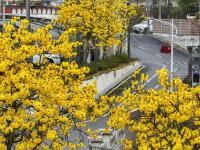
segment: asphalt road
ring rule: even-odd
[[[152,88],[157,89],[161,88],[157,81],[157,76],[156,71],[166,67],[169,71],[170,74],[170,60],[171,54],[161,54],[160,52],[160,48],[163,43],[151,37],[141,34],[133,34],[132,32],[131,37],[131,57],[136,58],[138,58],[143,61],[143,68],[141,72],[144,73],[148,73],[149,75],[149,79],[147,83],[146,84],[146,88]],[[183,79],[186,75],[188,69],[187,68],[187,63],[188,59],[187,55],[175,49],[174,50],[174,77],[178,76]],[[100,118],[95,122],[89,122],[91,121],[86,122],[87,126],[85,127],[91,128],[89,129],[94,130],[102,128],[106,128],[107,126],[106,121],[107,123],[108,117],[106,116],[101,118]],[[84,134],[80,135],[79,132],[72,130],[71,133],[70,139],[71,141],[75,141],[76,137],[87,139],[86,138]],[[32,23],[31,22],[32,29],[36,29],[41,26],[40,24]],[[52,30],[51,32],[54,37],[56,37],[59,35],[54,31]],[[80,150],[89,150],[88,146],[84,147],[86,148],[80,148]],[[128,137],[133,136],[135,136],[130,134],[129,133]],[[83,141],[87,144],[87,140]],[[131,84],[127,84],[127,86],[129,85]]]
[[[167,68],[170,72],[170,55],[172,54],[161,54],[160,52],[160,48],[163,43],[155,39],[145,35],[141,34],[131,34],[131,57],[136,58],[138,58],[143,61],[143,65],[144,67],[142,71],[142,73],[148,73],[149,75],[149,80],[146,85],[146,88],[151,88],[158,89],[161,87],[160,86],[157,82],[157,76],[156,71],[161,69],[163,68]],[[188,58],[187,55],[175,49],[174,50],[174,77],[178,76],[183,79],[186,76],[188,68],[187,65]],[[107,127],[106,123],[108,118],[106,116],[99,119],[98,118],[96,122],[89,122],[91,121],[86,122],[87,126],[88,127],[92,129],[90,130],[94,130]],[[73,142],[77,136],[81,137],[78,132],[72,130],[71,139]],[[41,26],[40,24],[31,23],[32,28],[35,29]],[[54,37],[58,36],[56,32],[55,31],[51,31]],[[81,150],[87,150],[90,148],[86,147]],[[82,136],[85,138],[84,133]]]
[[[134,57],[138,58],[143,61],[144,68],[142,72],[144,73],[148,73],[150,79],[147,85],[145,86],[148,88],[152,88],[159,89],[159,84],[157,83],[157,79],[156,70],[160,70],[162,68],[168,68],[169,78],[170,80],[170,76],[171,54],[169,53],[160,53],[160,48],[164,43],[158,40],[148,36],[146,36],[142,34],[132,34],[131,37],[131,56]],[[183,79],[186,77],[188,69],[188,59],[187,55],[176,49],[174,49],[174,73],[173,77],[181,77],[179,78]]]
[[[149,75],[149,80],[146,84],[146,88],[152,88],[157,89],[161,88],[157,81],[157,76],[156,71],[166,67],[169,71],[170,74],[170,62],[171,54],[161,54],[160,52],[160,48],[163,43],[151,37],[143,35],[144,34],[131,34],[131,57],[138,58],[143,61],[143,64],[144,68],[142,69],[142,73],[148,73]],[[187,71],[187,63],[188,59],[187,55],[175,49],[174,50],[174,77],[178,76],[183,79],[186,75]],[[94,122],[87,122],[87,127],[92,128],[90,129],[94,130],[107,127],[106,122],[108,118],[104,117],[102,118],[96,120],[98,121]],[[73,135],[71,140],[77,136],[79,136],[80,137],[77,132],[72,131]],[[90,148],[86,147],[82,149],[80,150],[87,150]],[[128,137],[133,136],[135,136],[130,134],[129,133]]]

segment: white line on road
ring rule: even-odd
[[[162,67],[162,69],[167,67],[166,66],[166,65],[158,63],[157,63],[150,61],[142,61],[145,62],[150,63],[158,65],[161,65]],[[158,74],[157,73],[153,75],[144,85],[145,85],[150,82],[153,78],[155,78]],[[108,116],[109,113],[107,113],[101,117],[95,119],[98,120],[107,116]],[[135,112],[139,110],[139,108],[138,108],[134,110],[129,111],[131,112],[129,113]],[[85,120],[87,121],[83,121],[82,123],[87,123],[92,121],[89,120]],[[120,106],[123,105],[125,101],[123,102],[116,106]],[[144,67],[143,65],[142,68]]]
[[[119,87],[120,86],[132,77],[132,75],[130,75],[130,76],[120,83],[117,87]],[[109,113],[107,113],[102,116],[103,117],[101,117],[95,119],[98,120],[107,116],[108,116]],[[112,91],[116,89],[116,87],[114,88],[109,92],[108,91],[107,95],[112,92]],[[85,120],[87,121],[83,121],[82,123],[92,122],[89,120]],[[146,66],[142,65],[142,67],[138,69],[141,70]],[[118,105],[116,106],[120,106],[124,104],[124,102],[123,102]]]
[[[154,54],[158,57],[161,58],[162,56],[158,54]]]
[[[179,69],[177,68],[176,68],[172,71],[175,72]]]
[[[158,89],[159,87],[158,83],[154,88],[154,89]]]
[[[137,47],[144,50],[145,48],[139,45]]]

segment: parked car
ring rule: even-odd
[[[4,25],[0,24],[0,32],[4,31],[3,30],[3,26]]]
[[[138,24],[135,24],[132,29],[134,32],[138,33],[142,33],[146,34],[148,32],[148,28],[150,31],[153,31],[153,20],[149,20],[149,28],[148,25],[148,21],[144,21]]]
[[[64,57],[59,54],[52,54],[47,52],[43,54],[38,55],[40,54],[36,55],[34,55],[30,60],[31,63],[35,64],[39,62],[40,63],[42,63],[44,58],[46,58],[50,63],[59,64],[62,62],[63,58]]]
[[[171,53],[171,47],[168,45],[162,45],[160,48],[160,52],[163,53]]]
[[[194,72],[193,70],[193,83],[199,83],[200,81],[200,71],[195,70]]]

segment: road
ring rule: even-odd
[[[161,87],[160,86],[157,82],[157,76],[156,71],[166,67],[169,71],[170,69],[170,58],[171,58],[170,54],[161,54],[160,51],[160,46],[164,44],[163,43],[151,37],[143,35],[144,34],[131,34],[131,57],[138,58],[143,61],[144,69],[143,67],[142,73],[148,73],[149,75],[149,80],[146,85],[146,88],[151,88],[158,89]],[[174,52],[174,73],[174,77],[179,76],[183,79],[186,75],[188,69],[187,68],[187,62],[188,58],[187,55],[175,49]],[[87,127],[92,128],[90,129],[94,130],[107,127],[106,122],[108,117],[104,117],[99,119],[95,122],[87,122]],[[72,137],[76,137],[78,134],[73,131],[73,133]],[[80,150],[88,150],[88,147],[85,148]]]
[[[157,82],[157,76],[156,71],[166,67],[169,71],[170,69],[170,54],[161,54],[160,52],[160,48],[163,43],[159,41],[148,36],[146,36],[142,34],[131,34],[131,57],[138,58],[143,61],[143,64],[144,68],[141,73],[148,73],[150,78],[147,84],[146,83],[146,88],[150,88],[159,89],[160,87],[158,83]],[[178,76],[182,78],[183,79],[186,75],[188,69],[187,64],[188,59],[187,55],[175,49],[174,52],[174,77]],[[107,127],[106,123],[107,121],[107,116],[102,118],[96,120],[98,121],[94,122],[90,122],[90,121],[86,122],[87,126],[93,130]],[[79,136],[77,132],[73,131],[72,130],[72,134],[71,139],[73,142],[75,137]],[[35,29],[42,26],[39,24],[31,23],[32,28]],[[56,32],[52,30],[52,34],[56,37],[59,35]],[[85,150],[88,150],[88,147],[86,147]]]
[[[143,61],[143,64],[145,67],[142,72],[144,73],[148,73],[150,78],[152,78],[147,85],[147,88],[153,88],[158,89],[159,85],[157,84],[157,80],[156,71],[164,67],[168,68],[168,72],[170,75],[170,68],[171,62],[170,64],[171,58],[171,54],[167,53],[169,54],[160,53],[160,48],[163,43],[151,37],[143,35],[144,34],[132,34],[131,39],[131,56],[134,57],[138,58]],[[181,79],[185,78],[186,75],[188,70],[188,59],[187,55],[183,53],[176,49],[174,49],[174,76],[172,77],[180,77]]]
[[[161,87],[160,86],[157,82],[157,76],[156,71],[161,69],[163,68],[167,68],[170,72],[170,58],[171,58],[170,54],[161,54],[160,52],[160,48],[163,43],[151,37],[141,34],[133,34],[132,32],[131,37],[131,57],[134,58],[138,58],[143,61],[143,68],[141,72],[144,73],[148,73],[149,75],[149,79],[146,85],[146,88],[151,88],[158,89]],[[174,77],[179,75],[183,79],[186,75],[188,69],[187,68],[187,63],[188,59],[187,55],[175,49],[174,52]],[[106,115],[105,117],[99,119],[98,118],[96,122],[89,122],[91,121],[86,122],[86,127],[91,128],[89,129],[94,130],[107,127],[106,123],[108,119]],[[76,137],[81,137],[77,131],[72,130],[71,133],[70,140],[74,142]],[[37,23],[31,23],[31,26],[34,30],[42,26],[41,24]],[[51,32],[54,37],[58,37],[58,33],[56,31],[52,30],[51,31]],[[87,147],[80,149],[83,150],[89,150],[88,146],[85,146]],[[85,135],[83,134],[84,139],[86,139]],[[85,141],[87,145],[87,141],[85,140]]]

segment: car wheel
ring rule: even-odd
[[[143,32],[143,34],[147,34],[148,32],[148,28],[145,28]]]
[[[139,31],[135,30],[132,31],[136,34],[139,34]]]

